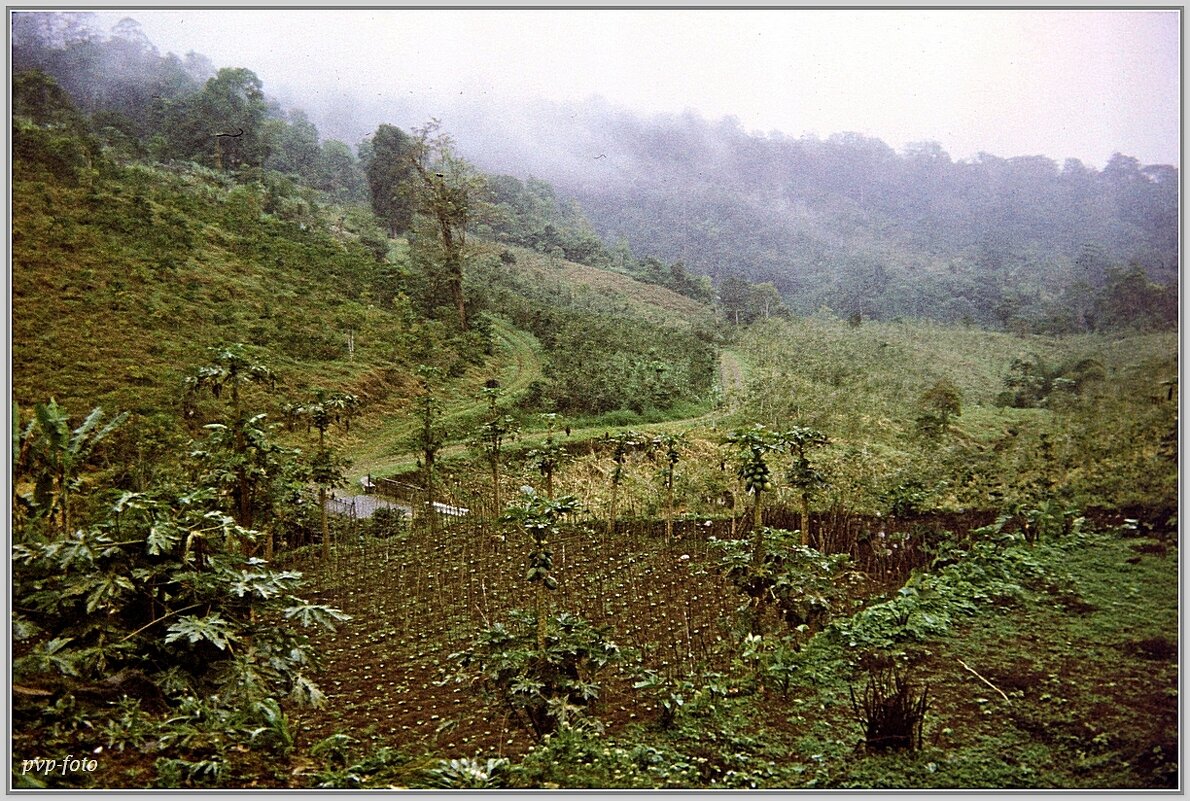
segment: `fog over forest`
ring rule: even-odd
[[[105,32],[108,16],[31,14],[17,19],[14,66],[39,65],[58,78],[78,104],[88,110],[117,110],[140,125],[180,107],[167,94],[196,90],[222,67],[242,67],[262,86],[274,127],[258,143],[265,168],[299,170],[278,136],[315,137],[366,167],[377,125],[388,124],[407,130],[436,117],[464,156],[483,172],[544,180],[560,204],[578,203],[579,224],[599,235],[605,249],[676,264],[719,285],[728,277],[772,284],[792,310],[807,313],[825,306],[839,314],[889,318],[902,315],[1059,331],[1094,326],[1088,304],[1107,287],[1110,271],[1140,270],[1129,280],[1173,289],[1178,275],[1177,167],[1145,164],[1121,148],[1100,167],[1064,156],[995,154],[956,156],[932,138],[898,145],[868,134],[838,131],[797,135],[749,130],[736,116],[710,117],[696,110],[645,114],[602,96],[506,99],[497,81],[516,83],[517,72],[493,66],[491,92],[444,74],[437,94],[395,74],[387,86],[362,94],[372,79],[311,85],[307,94],[293,88],[298,74],[260,75],[247,52],[241,64],[222,64],[192,51],[180,58],[158,47],[135,20],[123,17]],[[162,151],[171,158],[185,157],[188,145]],[[1169,119],[1153,119],[1154,131],[1166,130]],[[443,54],[422,53],[431,62]]]

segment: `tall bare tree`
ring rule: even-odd
[[[413,129],[413,140],[405,151],[405,156],[415,178],[411,183],[415,211],[433,222],[440,251],[440,265],[444,282],[456,311],[460,330],[467,331],[469,326],[463,286],[463,268],[465,259],[466,229],[478,210],[485,184],[484,178],[467,162],[456,154],[452,138],[441,131],[438,120],[432,120],[423,126]]]

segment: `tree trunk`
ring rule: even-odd
[[[672,543],[673,531],[673,515],[674,511],[673,492],[673,478],[672,467],[668,475],[667,486],[666,537],[666,541],[667,545]]]
[[[462,262],[461,255],[462,241],[456,242],[450,219],[440,212],[438,218],[443,244],[448,287],[458,315],[460,330],[464,332],[468,331],[468,325],[462,283]]]
[[[319,486],[319,496],[321,512],[322,546],[321,553],[324,560],[329,559],[330,553],[329,525],[326,505],[327,503],[327,493],[325,487]]]
[[[615,534],[618,508],[618,482],[613,481],[611,492],[609,516],[607,527],[607,535],[609,539],[613,538]]]
[[[62,536],[69,536],[70,532],[69,527],[70,523],[69,508],[69,495],[64,472],[60,470],[57,478],[59,490],[59,501],[62,523]]]
[[[753,522],[753,551],[752,564],[754,568],[758,568],[763,560],[763,537],[762,514],[762,490],[757,490],[754,495]]]
[[[801,510],[802,520],[801,545],[809,547],[811,543],[810,512],[809,509],[809,498],[807,494],[803,493],[801,497]]]
[[[436,509],[434,505],[435,501],[435,496],[433,478],[434,454],[430,451],[424,452],[425,460],[426,510],[428,528],[431,534],[437,533],[438,529],[438,521]]]
[[[543,581],[537,581],[536,586],[537,639],[538,650],[544,654],[546,648],[547,620],[547,602],[545,586]]]
[[[459,320],[459,324],[461,332],[467,332],[469,329],[466,311],[464,293],[463,295],[461,269],[457,273],[452,272],[450,279],[450,288],[455,305]],[[453,271],[459,268],[452,268]]]
[[[251,529],[253,524],[252,503],[250,484],[246,472],[241,471],[239,478],[239,525],[245,529]],[[243,555],[248,555],[249,544],[247,540],[242,540],[241,549]]]
[[[497,453],[491,460],[491,468],[493,488],[494,508],[494,516],[498,518],[502,510],[502,503],[500,487],[499,462],[499,457]]]

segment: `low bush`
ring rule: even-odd
[[[599,673],[623,659],[624,653],[607,635],[607,631],[571,614],[563,612],[548,619],[545,650],[537,648],[537,622],[534,614],[513,610],[507,624],[496,623],[480,633],[470,648],[451,657],[489,697],[509,709],[526,728],[539,738],[562,727],[600,727],[598,721],[589,715],[590,708],[600,695]]]

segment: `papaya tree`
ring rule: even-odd
[[[681,457],[679,448],[685,445],[685,440],[680,434],[663,434],[654,438],[651,443],[652,451],[661,455],[663,462],[662,473],[666,494],[666,543],[672,542],[674,505],[674,474],[676,465]]]
[[[546,493],[547,498],[553,498],[553,481],[555,472],[565,455],[562,447],[554,441],[554,432],[558,417],[557,413],[547,413],[543,415],[547,425],[546,441],[541,447],[530,450],[528,454],[528,463],[534,468],[538,470],[545,479]]]
[[[502,409],[499,404],[504,394],[494,379],[486,383],[479,396],[487,401],[488,407],[484,422],[481,424],[475,444],[488,465],[492,481],[494,510],[502,509],[500,482],[500,474],[503,445],[506,438],[515,434],[518,428],[516,420]]]
[[[436,532],[438,528],[438,520],[435,505],[435,465],[437,454],[444,445],[445,437],[440,425],[442,410],[441,403],[434,393],[434,383],[440,374],[437,369],[427,365],[420,365],[417,370],[420,389],[420,393],[416,401],[417,414],[419,425],[415,435],[415,442],[422,455],[421,464],[425,494],[425,501],[428,526],[431,532]]]
[[[612,446],[612,458],[614,466],[611,477],[611,490],[607,528],[607,536],[614,537],[617,520],[619,488],[623,478],[624,467],[630,453],[645,446],[648,442],[643,435],[634,431],[628,430],[608,438]]]
[[[346,464],[326,445],[325,436],[327,429],[334,423],[342,424],[348,431],[351,415],[359,404],[358,397],[348,393],[330,393],[318,388],[312,401],[301,408],[308,424],[318,430],[318,446],[310,465],[310,479],[318,486],[322,537],[322,555],[325,560],[330,557],[330,538],[327,505],[327,490],[343,483]],[[266,539],[266,559],[271,555],[272,547],[271,533]]]
[[[78,427],[71,428],[68,412],[51,397],[50,402],[38,404],[34,407],[32,419],[22,432],[19,428],[19,415],[14,417],[13,467],[14,503],[22,503],[15,490],[18,482],[26,475],[34,484],[32,498],[25,498],[22,505],[32,510],[36,516],[46,516],[53,531],[69,535],[72,526],[71,497],[81,487],[81,473],[96,446],[128,418],[128,413],[122,413],[103,424],[104,413],[101,407],[94,408]]]
[[[227,396],[229,408],[223,430],[230,435],[224,444],[230,452],[229,467],[234,473],[234,514],[239,525],[246,529],[252,529],[254,513],[253,502],[263,466],[261,458],[267,450],[263,415],[247,416],[242,406],[241,390],[250,385],[266,385],[272,390],[276,389],[277,377],[271,368],[251,356],[241,343],[211,347],[211,361],[186,379],[186,391],[184,401],[184,416],[192,419],[196,414],[196,398],[205,390],[218,399]]]
[[[184,400],[184,415],[189,418],[195,415],[194,401],[203,389],[208,390],[217,399],[222,397],[224,392],[228,391],[232,417],[239,416],[241,409],[240,393],[242,388],[252,384],[268,385],[271,391],[276,388],[277,376],[271,368],[251,356],[241,343],[210,347],[211,362],[200,367],[186,379],[186,396]]]
[[[12,662],[13,676],[24,684],[76,687],[83,682],[109,684],[112,698],[121,695],[173,704],[185,696],[203,698],[210,708],[251,710],[256,703],[285,696],[302,703],[320,704],[324,698],[311,677],[318,668],[319,651],[297,627],[332,626],[349,617],[336,609],[299,599],[300,573],[275,569],[229,547],[249,535],[218,507],[219,488],[202,485],[160,485],[145,492],[117,491],[88,524],[61,542],[27,542],[13,545],[12,559],[13,629],[22,655]]]
[[[537,642],[539,650],[544,653],[546,646],[547,621],[549,613],[549,606],[546,592],[556,590],[558,585],[557,579],[553,574],[553,553],[550,542],[559,533],[559,521],[566,515],[578,510],[578,500],[569,494],[558,498],[544,497],[530,490],[524,503],[508,510],[503,519],[526,533],[533,540],[525,578],[534,588],[534,609],[537,622]]]
[[[793,487],[799,491],[802,521],[801,545],[808,547],[811,542],[811,529],[809,503],[811,495],[826,484],[824,475],[811,464],[808,455],[811,450],[829,444],[829,440],[825,434],[815,429],[807,427],[796,427],[779,434],[779,442],[792,455],[792,462],[786,474],[786,480]]]
[[[762,519],[763,493],[773,489],[771,472],[766,457],[779,446],[773,433],[759,423],[749,429],[738,429],[728,434],[727,441],[735,445],[738,466],[737,475],[744,485],[745,491],[753,496],[753,567],[759,567],[763,559],[763,524]]]
[[[218,489],[220,496],[231,509],[239,531],[244,533],[242,548],[245,555],[251,551],[254,534],[272,513],[275,482],[298,453],[295,449],[286,448],[275,442],[272,436],[273,426],[266,422],[266,415],[262,413],[243,417],[228,424],[212,423],[204,426],[208,435],[191,449],[188,455],[202,466],[202,475],[197,479],[206,485]]]

